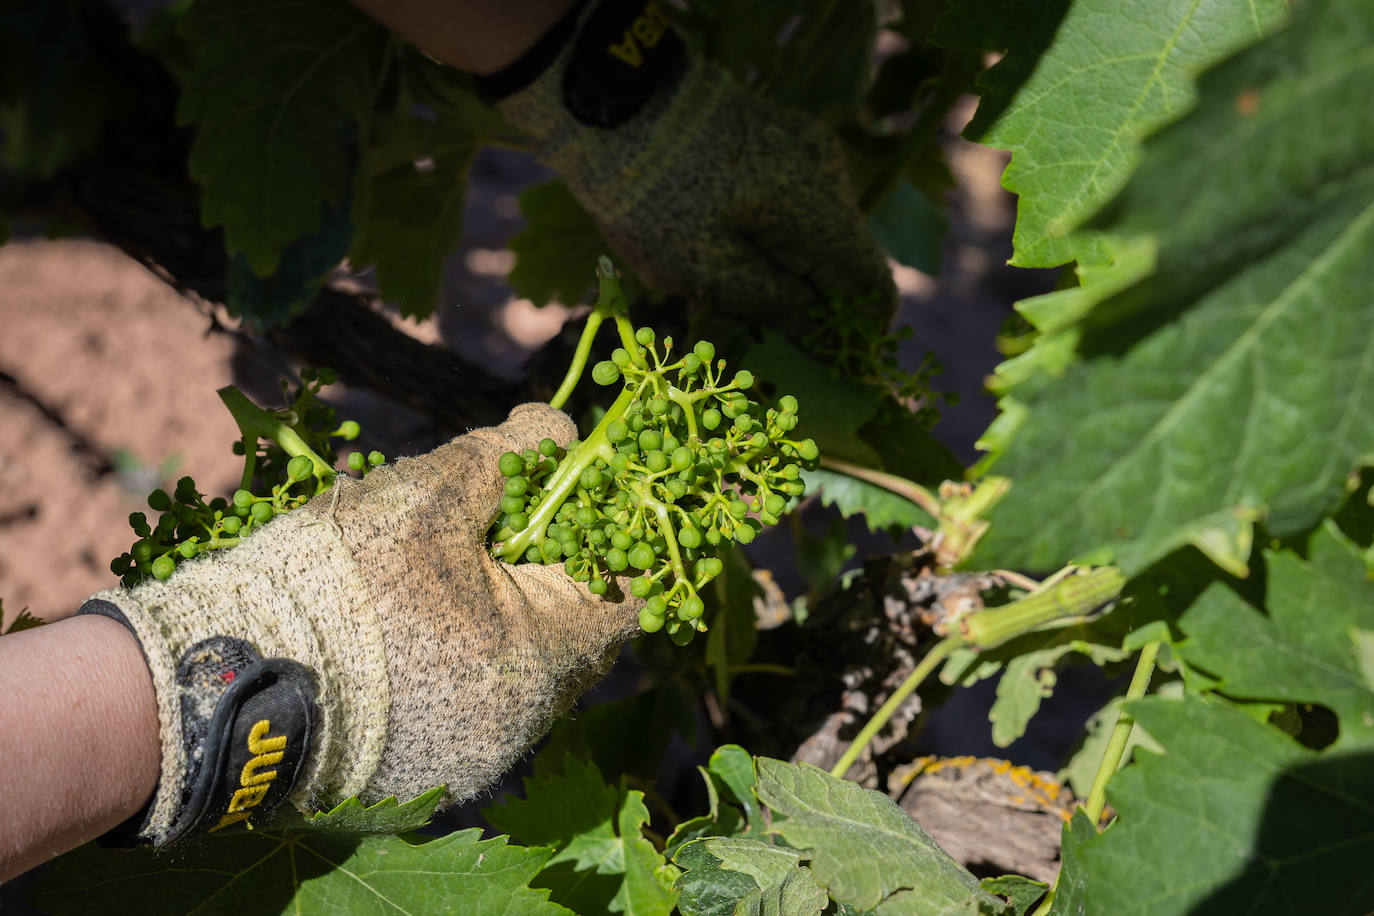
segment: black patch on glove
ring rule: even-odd
[[[188,649],[178,669],[188,773],[181,810],[168,839],[178,839],[214,831],[236,824],[249,824],[251,817],[269,812],[293,790],[309,750],[317,722],[314,681],[307,667],[288,659],[261,659],[245,641],[216,636]]]
[[[604,0],[587,17],[575,40],[570,60],[564,74],[564,99],[571,113],[585,125],[603,128],[615,127],[632,117],[653,95],[679,75],[686,59],[685,44],[654,0]]]

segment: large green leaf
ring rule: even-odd
[[[593,220],[560,179],[530,187],[519,194],[519,208],[529,225],[511,239],[509,247],[517,256],[509,280],[518,294],[541,306],[555,300],[571,306],[580,302],[595,280],[594,270],[598,257],[612,253]]]
[[[676,895],[671,888],[677,874],[641,833],[649,818],[641,792],[604,784],[596,765],[566,757],[562,773],[525,780],[525,800],[509,800],[484,812],[486,819],[495,827],[528,844],[555,847],[555,852],[534,884],[552,889],[552,899],[580,913],[622,913],[628,916],[666,916],[674,906]]]
[[[465,830],[418,845],[394,836],[360,836],[349,829],[372,829],[381,821],[395,823],[398,810],[392,801],[366,813],[350,804],[317,819],[313,829],[265,827],[159,851],[144,847],[124,854],[87,845],[61,858],[32,895],[29,902],[45,912],[56,914],[101,912],[111,914],[177,913],[181,914],[354,913],[399,914],[450,910],[476,916],[506,916],[514,913],[547,916],[566,916],[569,910],[548,901],[548,891],[528,887],[552,851],[507,845],[505,838],[482,840],[478,829]]]
[[[1113,560],[1131,574],[1183,544],[1193,544],[1230,572],[1244,574],[1255,521],[1281,536],[1304,530],[1339,503],[1350,468],[1374,455],[1374,402],[1363,395],[1374,381],[1374,258],[1374,119],[1350,116],[1349,101],[1374,79],[1374,8],[1357,0],[1299,6],[1295,26],[1206,76],[1199,111],[1159,135],[1108,224],[1117,237],[1151,240],[1158,252],[1153,275],[1095,304],[1078,318],[1069,339],[1078,364],[1011,386],[1018,429],[993,436],[996,470],[1015,481],[1011,491],[992,512],[993,527],[979,548],[979,563],[1053,569],[1075,555]]]
[[[1236,705],[1191,694],[1180,700],[1149,698],[1126,707],[1165,750],[1163,754],[1144,753],[1109,784],[1109,798],[1121,816],[1117,825],[1082,846],[1085,912],[1136,913],[1365,914],[1374,898],[1374,874],[1367,866],[1374,857],[1374,691],[1361,673],[1354,634],[1374,629],[1374,585],[1366,579],[1361,554],[1330,524],[1313,537],[1306,560],[1287,552],[1267,556],[1267,615],[1222,585],[1212,586],[1182,618],[1184,658],[1217,677],[1219,691],[1236,698],[1325,704],[1339,721],[1339,737],[1328,747],[1314,751]]]
[[[981,904],[1000,911],[1003,902],[979,889],[977,879],[940,849],[921,827],[886,796],[832,776],[809,764],[796,765],[761,757],[757,761],[759,798],[778,816],[774,829],[790,846],[810,852],[812,872],[835,900],[865,910],[885,904],[879,912],[916,914],[977,913]]]
[[[1035,2],[998,3],[994,14],[1009,42],[1007,57],[983,78],[985,91],[995,97],[995,120],[977,117],[966,134],[970,139],[1014,152],[1002,183],[1019,197],[1012,262],[1019,267],[1047,267],[1071,262],[1102,263],[1110,257],[1092,235],[1072,232],[1123,186],[1139,159],[1138,143],[1145,135],[1187,111],[1195,97],[1191,82],[1197,73],[1272,30],[1285,13],[1286,3],[1278,0],[1077,0],[1069,4],[1047,47],[1043,47],[1047,4]],[[958,21],[941,23],[941,33],[989,27],[987,4],[955,4],[951,15]]]
[[[769,844],[756,839],[716,837],[694,841],[679,853],[677,864],[690,868],[679,880],[684,903],[680,906],[683,916],[706,916],[717,913],[727,913],[739,916],[818,916],[830,898],[804,863],[805,855],[793,849]],[[738,879],[739,874],[752,879],[748,884]],[[716,900],[729,901],[728,909]]]
[[[443,264],[460,240],[468,169],[482,138],[495,122],[495,117],[471,88],[455,84],[439,99],[420,112],[410,104],[378,115],[373,121],[370,142],[364,150],[356,181],[352,219],[357,228],[349,255],[355,267],[375,266],[380,295],[407,315],[424,316],[433,311],[439,295]],[[411,68],[436,67],[427,61],[411,63]]]
[[[256,274],[273,272],[286,245],[317,228],[322,203],[342,204],[352,180],[349,135],[372,107],[389,39],[384,29],[347,4],[328,0],[199,0],[185,18],[185,32],[198,53],[198,61],[184,88],[178,117],[198,127],[190,159],[190,173],[205,186],[202,217],[207,226],[223,226],[228,248],[245,256]]]

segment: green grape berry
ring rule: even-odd
[[[712,343],[703,340],[696,342],[693,348],[693,353],[703,364],[710,365],[714,358],[715,354],[715,349]]]
[[[592,370],[592,378],[599,385],[608,386],[614,384],[620,377],[620,368],[613,362],[606,359],[595,364]]]
[[[644,347],[649,347],[653,345],[656,337],[655,333],[652,329],[645,327],[641,327],[636,331],[635,336],[637,343]]]
[[[347,460],[347,467],[352,471],[362,471],[366,466],[364,454],[356,451],[349,454]]]
[[[175,568],[175,561],[169,556],[161,556],[152,561],[151,566],[151,571],[154,577],[160,581],[165,581],[171,576]]]
[[[520,456],[514,452],[506,452],[500,456],[498,463],[498,467],[501,474],[508,478],[513,478],[520,474],[524,471],[524,463]]]
[[[643,577],[636,577],[630,581],[630,592],[634,597],[641,598],[648,596],[654,583],[649,578]]]
[[[385,463],[386,459],[383,453],[375,450],[368,453],[367,459],[368,463],[371,467],[376,467]]]
[[[657,632],[663,628],[665,623],[665,618],[662,616],[656,616],[652,614],[646,608],[642,608],[639,612],[639,621],[641,629],[646,633],[653,633]]]
[[[243,489],[239,489],[233,494],[232,501],[234,505],[239,508],[249,508],[255,503],[255,499],[251,492]]]
[[[355,421],[350,420],[342,422],[336,434],[347,441],[353,441],[360,435],[361,429],[359,424]]]
[[[161,512],[170,509],[171,505],[171,500],[167,493],[161,489],[156,489],[148,495],[148,506],[154,510]]]
[[[656,558],[653,549],[646,543],[641,541],[633,546],[627,555],[629,563],[636,568],[647,570],[653,566]]]
[[[309,458],[305,456],[295,456],[289,462],[287,468],[287,474],[290,479],[297,482],[307,480],[313,473],[313,464]]]
[[[551,438],[546,437],[540,440],[537,447],[538,452],[542,455],[550,458],[556,454],[558,447],[556,442]]]
[[[259,524],[264,524],[272,519],[274,512],[273,508],[268,502],[255,502],[250,510],[253,520]]]
[[[588,585],[589,590],[592,594],[600,596],[606,594],[608,587],[607,582],[601,578],[595,578],[590,581]]]

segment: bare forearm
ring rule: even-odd
[[[492,73],[515,61],[574,4],[577,0],[351,0],[357,7],[435,58],[458,69],[478,74]]]
[[[151,797],[159,774],[158,718],[152,683],[138,645],[126,629],[108,618],[87,615],[0,637],[0,747],[5,749],[5,778],[0,781],[0,882],[104,833],[137,812]]]

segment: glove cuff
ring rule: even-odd
[[[108,590],[91,597],[80,611],[112,617],[129,628],[140,644],[152,676],[160,720],[161,772],[153,803],[131,831],[160,845],[263,815],[284,799],[311,806],[361,793],[379,765],[388,730],[389,681],[379,622],[337,526],[302,509],[272,523],[232,550],[185,563],[165,582],[149,582],[132,590]],[[331,603],[340,609],[327,632],[304,609]]]

